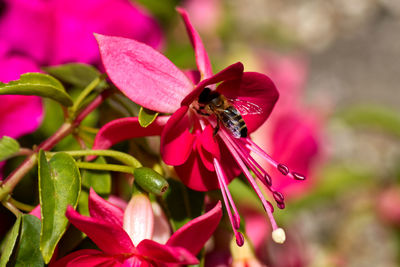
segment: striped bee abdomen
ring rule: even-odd
[[[235,138],[246,137],[247,137],[247,128],[245,123],[241,115],[238,111],[234,106],[230,106],[223,111],[225,112],[220,113],[220,119],[223,124],[232,134]]]

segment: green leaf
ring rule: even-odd
[[[22,216],[22,224],[20,238],[16,255],[15,266],[33,266],[31,267],[40,266],[44,266],[44,261],[41,254],[39,245],[40,241],[40,237],[41,223],[40,219],[32,215],[26,214]]]
[[[88,203],[89,189],[92,188],[99,194],[104,196],[110,194],[111,190],[111,176],[109,172],[92,170],[82,170],[82,189],[81,193],[79,197],[79,205],[78,207],[80,214],[89,216]],[[102,157],[97,157],[92,163],[107,164],[106,160]]]
[[[79,171],[73,158],[67,154],[63,153],[57,153],[47,162],[44,151],[40,150],[38,162],[39,166],[39,191],[42,221],[40,247],[44,259],[47,264],[50,260],[56,246],[66,229],[68,221],[65,214],[68,205],[76,207],[80,191],[81,183],[81,179]]]
[[[19,143],[16,140],[12,138],[7,136],[3,136],[0,140],[0,161],[2,161],[7,159],[19,151],[20,147]]]
[[[5,267],[9,260],[11,256],[18,238],[21,222],[21,217],[18,217],[13,227],[9,233],[8,234],[5,244],[4,249],[1,254],[0,263],[0,267]]]
[[[145,108],[141,107],[139,113],[138,119],[140,124],[142,127],[146,127],[153,123],[154,121],[157,117],[159,113]]]
[[[168,179],[169,188],[163,196],[163,198],[166,204],[166,210],[172,226],[174,232],[184,225],[186,223],[192,219],[199,216],[203,213],[204,207],[204,201],[205,193],[192,190],[188,188],[178,181],[173,179]]]
[[[102,74],[94,67],[90,65],[79,63],[69,63],[69,64],[47,67],[43,68],[46,72],[63,82],[68,83],[75,86],[84,88],[89,84],[95,79]]]
[[[62,105],[67,106],[72,106],[73,102],[70,96],[66,93],[64,88],[62,84],[56,79],[49,75],[40,73],[26,73],[21,75],[19,80],[11,81],[8,83],[0,83],[0,95],[34,95],[49,98],[61,103]]]

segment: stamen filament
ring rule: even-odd
[[[225,129],[221,129],[219,132],[222,139],[225,143],[238,164],[242,170],[245,176],[253,189],[256,193],[258,197],[259,197],[268,216],[273,230],[277,229],[278,227],[274,218],[272,214],[272,210],[266,199],[264,197],[261,191],[258,187],[252,176],[246,166],[242,160],[244,156],[243,154],[241,158],[241,156],[237,153],[241,153],[240,149],[237,146],[230,138],[228,134],[226,133]]]

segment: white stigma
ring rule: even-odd
[[[279,228],[275,229],[272,233],[272,237],[273,241],[277,243],[282,244],[285,242],[286,238],[285,232],[282,228]]]

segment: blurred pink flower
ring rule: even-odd
[[[160,46],[162,37],[160,28],[154,19],[142,9],[128,0],[87,0],[83,1],[77,0],[6,0],[6,8],[0,20],[0,40],[9,44],[12,48],[11,52],[21,54],[31,58],[40,65],[50,65],[71,62],[80,62],[92,64],[99,64],[99,59],[97,45],[93,35],[94,32],[132,38],[146,43],[156,48]]]
[[[222,12],[222,4],[223,4],[221,0],[187,0],[182,3],[185,9],[191,16],[191,20],[196,27],[199,32],[203,33],[207,33],[214,34],[218,26],[221,22]]]
[[[194,256],[199,252],[216,228],[222,216],[221,204],[219,203],[212,209],[203,215],[189,222],[169,237],[169,227],[157,227],[157,217],[160,217],[160,211],[156,214],[148,197],[143,194],[134,195],[124,211],[101,198],[91,189],[89,197],[89,209],[91,217],[82,216],[71,207],[67,209],[66,215],[72,224],[86,234],[102,250],[85,249],[74,252],[55,262],[53,266],[96,266],[100,265],[115,266],[174,266],[182,264],[197,264],[199,260]]]
[[[320,148],[320,140],[321,116],[314,110],[304,107],[301,100],[307,77],[307,63],[305,59],[301,57],[291,56],[285,56],[274,54],[270,54],[264,58],[266,72],[273,79],[280,91],[280,100],[277,104],[273,113],[268,122],[261,126],[257,131],[252,134],[252,138],[264,149],[271,151],[271,156],[276,160],[289,166],[307,177],[307,181],[291,180],[287,179],[278,171],[265,162],[262,166],[270,173],[273,178],[273,184],[276,189],[284,193],[289,197],[298,197],[312,186],[314,182],[314,178],[312,174],[313,167],[321,155]]]

